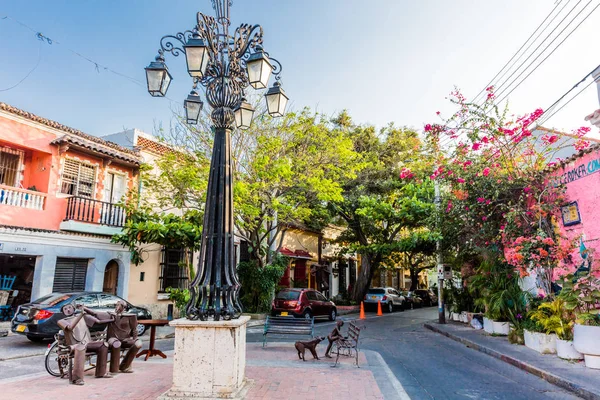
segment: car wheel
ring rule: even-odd
[[[335,309],[332,309],[330,312],[329,316],[329,320],[331,321],[335,321],[337,317],[337,313]]]
[[[394,306],[392,302],[389,302],[387,305],[387,309],[388,313],[393,313],[394,310]]]
[[[146,326],[142,324],[138,324],[136,328],[138,336],[142,336],[145,332],[146,330]]]
[[[307,320],[311,320],[313,318],[312,313],[308,310],[303,313],[303,318]]]
[[[32,342],[37,343],[41,343],[44,339],[45,338],[33,336],[29,335],[27,335],[27,339],[31,341]]]

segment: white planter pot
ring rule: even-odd
[[[600,327],[596,326],[588,326],[576,324],[574,327],[574,339],[573,343],[576,350],[584,355],[586,367],[597,369],[600,369]]]
[[[557,338],[556,341],[556,352],[559,358],[570,360],[580,360],[584,358],[582,354],[575,350],[573,343],[573,341],[562,340]]]
[[[460,322],[464,323],[468,323],[468,321],[467,312],[463,312],[465,311],[461,312],[459,320],[460,320]]]
[[[510,326],[508,322],[500,322],[491,320],[484,317],[484,329],[486,333],[492,334],[503,335],[505,336],[509,334]]]
[[[454,313],[453,311],[452,316],[452,320],[455,321],[459,321],[460,319],[460,314],[458,313]]]
[[[524,329],[524,336],[525,346],[542,354],[555,354],[557,350],[556,335],[553,334],[549,335],[544,333],[532,332]]]
[[[483,319],[483,325],[484,331],[489,334],[493,334],[494,332],[493,325],[493,321],[485,317]]]

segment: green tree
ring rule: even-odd
[[[415,171],[429,168],[430,162],[427,156],[422,154],[422,144],[416,131],[406,128],[397,128],[391,125],[378,132],[372,127],[354,126],[345,111],[333,121],[342,129],[348,131],[354,143],[355,150],[360,153],[367,166],[359,172],[355,178],[346,180],[343,185],[343,201],[332,202],[332,207],[346,223],[347,227],[338,240],[346,244],[348,249],[358,252],[361,257],[361,268],[351,296],[357,300],[362,299],[371,283],[373,276],[381,267],[395,264],[403,253],[411,259],[412,270],[417,270],[419,265],[414,257],[422,251],[430,253],[437,234],[427,228],[430,218],[434,214],[433,187],[431,181],[409,182],[399,179],[399,175],[404,171],[409,170]]]

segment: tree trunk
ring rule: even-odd
[[[380,262],[379,257],[372,255],[368,253],[366,254],[361,254],[361,269],[360,273],[357,277],[352,293],[352,297],[355,301],[359,302],[363,300],[366,293],[370,286],[375,272]]]
[[[410,291],[414,291],[414,290],[418,289],[418,282],[419,272],[418,268],[412,267],[410,268],[410,272],[411,282]]]

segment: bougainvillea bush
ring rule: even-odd
[[[469,103],[459,91],[451,92],[450,100],[456,107],[456,112],[447,119],[440,117],[440,123],[425,125],[424,131],[431,152],[435,154],[436,165],[428,178],[439,182],[443,192],[440,221],[445,248],[462,255],[462,259],[475,258],[483,252],[496,251],[524,277],[535,269],[544,289],[549,289],[556,270],[566,274],[574,271],[576,259],[570,255],[574,249],[574,241],[562,236],[557,228],[556,221],[560,207],[565,201],[565,187],[550,182],[547,177],[556,152],[567,145],[572,145],[572,138],[534,130],[535,122],[544,114],[540,108],[524,116],[510,115],[507,109],[496,106],[493,87],[486,89],[486,100],[481,104]],[[575,147],[579,150],[590,145],[583,137],[590,129],[582,128],[572,133],[576,136]],[[420,179],[408,170],[404,170],[401,179]]]

